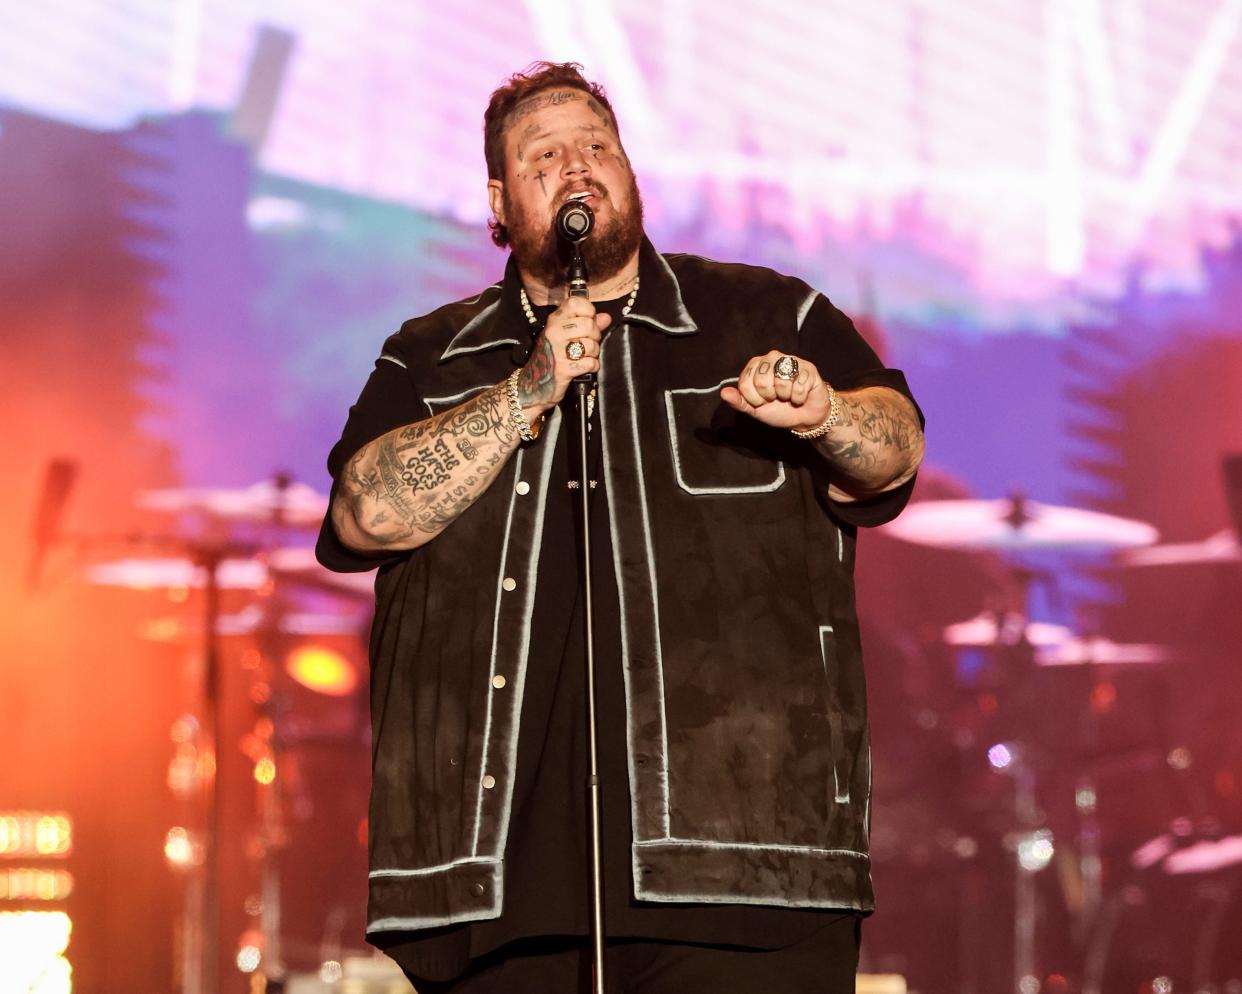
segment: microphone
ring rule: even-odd
[[[593,229],[595,221],[594,212],[587,203],[577,200],[569,200],[561,206],[556,215],[555,225],[558,238],[574,246],[589,235]]]
[[[585,203],[578,200],[568,200],[557,211],[554,225],[558,238],[571,249],[572,254],[567,273],[568,291],[569,296],[585,298],[589,296],[587,271],[578,246],[593,230],[595,219],[593,210]]]

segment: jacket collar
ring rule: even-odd
[[[699,329],[686,308],[682,296],[679,281],[664,256],[657,252],[645,236],[640,247],[639,263],[640,291],[627,320],[631,323],[643,323],[669,335],[683,335],[696,333]]]
[[[503,281],[484,291],[476,300],[482,307],[454,337],[438,360],[442,363],[465,354],[472,354],[506,345],[515,346],[515,354],[529,346],[528,322],[520,303],[521,280],[514,259],[510,254]],[[666,260],[644,235],[639,254],[640,293],[628,318],[629,323],[642,323],[670,335],[696,334],[698,328],[685,307],[678,279]]]

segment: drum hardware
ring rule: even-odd
[[[261,481],[245,488],[224,488],[190,487],[142,491],[137,496],[138,506],[148,510],[169,513],[198,512],[220,522],[251,522],[275,528],[283,526],[300,527],[318,527],[327,512],[329,498],[309,486],[295,481],[285,474],[276,474],[270,479]]]
[[[994,671],[995,693],[1005,690],[1015,706],[1011,719],[1017,727],[1010,741],[993,744],[988,751],[989,765],[1013,778],[1012,829],[1003,840],[1012,857],[1014,877],[1012,989],[1020,994],[1039,990],[1041,973],[1037,968],[1039,900],[1035,879],[1057,855],[1057,843],[1038,803],[1040,773],[1051,760],[1040,749],[1041,730],[1052,726],[1032,709],[1035,674],[1048,668],[1075,667],[1077,672],[1091,672],[1091,667],[1163,663],[1170,659],[1169,650],[1157,645],[1117,643],[1103,637],[1078,635],[1068,626],[1030,619],[1034,586],[1043,584],[1053,602],[1058,593],[1053,574],[1013,560],[1027,552],[1144,554],[1159,537],[1155,528],[1144,522],[1086,510],[1040,503],[1016,494],[1005,499],[928,501],[914,504],[883,529],[899,539],[946,550],[1002,553],[1018,595],[971,618],[944,628],[943,643],[959,649],[977,649],[989,654]],[[1095,929],[1103,904],[1102,832],[1096,802],[1096,786],[1089,770],[1083,770],[1074,781],[1074,817],[1077,825],[1076,860],[1056,859],[1080,943]],[[1098,738],[1094,695],[1079,715],[1088,742]]]
[[[87,552],[107,548],[156,550],[158,554],[87,563],[83,570],[87,582],[137,591],[163,591],[183,600],[190,590],[202,592],[201,620],[197,623],[168,619],[153,622],[148,633],[169,639],[192,635],[203,640],[204,669],[198,726],[212,753],[211,772],[199,780],[203,817],[201,863],[186,888],[186,932],[179,970],[186,993],[207,994],[218,989],[220,808],[219,763],[226,745],[221,739],[221,641],[242,635],[260,639],[251,698],[270,733],[263,741],[262,772],[256,764],[256,778],[265,787],[259,794],[260,899],[256,903],[262,953],[261,972],[275,982],[283,976],[279,852],[287,835],[277,770],[284,741],[284,707],[272,689],[267,660],[280,658],[280,640],[289,636],[361,634],[368,620],[334,609],[328,612],[298,612],[289,602],[288,592],[300,587],[358,604],[373,582],[367,574],[343,579],[317,565],[312,549],[283,546],[286,530],[318,526],[327,510],[328,497],[281,474],[246,488],[182,488],[146,491],[136,496],[138,505],[153,512],[193,516],[206,524],[198,533],[226,536],[233,526],[258,527],[254,542],[203,540],[178,534],[117,536],[76,541],[78,548]],[[237,613],[224,613],[221,603],[224,592],[237,592],[260,597]]]

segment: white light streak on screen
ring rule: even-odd
[[[1064,278],[1116,282],[1136,253],[1173,271],[1196,267],[1200,243],[1220,236],[1225,215],[1242,212],[1237,166],[1242,139],[1242,0],[908,0],[884,4],[798,0],[775,8],[758,0],[608,0],[587,17],[569,14],[564,0],[468,0],[449,6],[422,0],[362,0],[349,4],[254,0],[51,0],[4,6],[0,19],[0,101],[94,127],[123,127],[142,115],[198,107],[229,108],[238,95],[258,25],[268,22],[298,37],[261,166],[268,171],[480,222],[487,216],[480,134],[486,94],[507,74],[537,57],[578,56],[610,89],[655,217],[692,214],[704,204],[727,215],[743,201],[747,184],[760,184],[787,207],[765,209],[808,251],[863,230],[907,237],[969,271],[980,287],[996,296],[1037,297]],[[901,229],[914,202],[927,230]]]

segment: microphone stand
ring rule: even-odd
[[[601,781],[599,771],[596,679],[594,648],[594,617],[590,528],[590,465],[588,459],[589,420],[588,397],[594,385],[595,375],[588,373],[575,378],[573,382],[577,404],[577,431],[581,541],[581,564],[584,603],[588,736],[588,766],[587,789],[590,815],[589,820],[591,871],[591,934],[593,950],[594,994],[606,994],[605,965],[605,934],[603,887],[601,797]],[[586,268],[577,243],[590,232],[592,217],[580,235],[572,238],[564,225],[558,225],[561,235],[572,244],[572,256],[568,271],[569,296],[587,298],[589,294]]]

